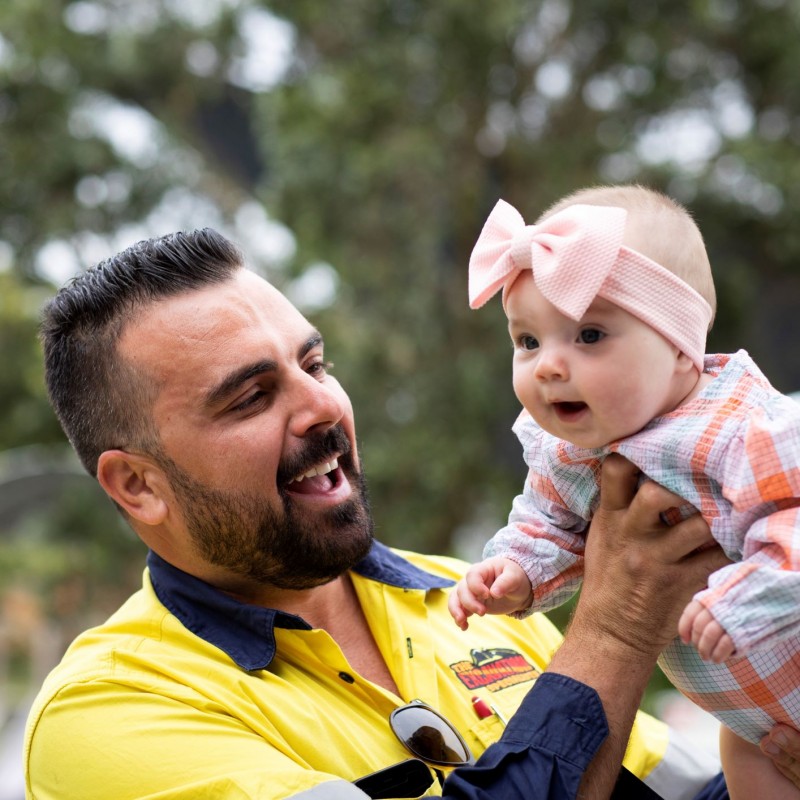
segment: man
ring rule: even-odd
[[[660,724],[643,716],[634,724],[636,709],[659,650],[673,637],[680,608],[724,560],[698,516],[668,530],[658,516],[678,500],[651,482],[636,490],[637,475],[625,461],[609,459],[604,466],[602,502],[588,539],[584,590],[565,641],[542,616],[522,622],[497,617],[478,619],[466,635],[453,626],[446,608],[447,590],[465,567],[454,560],[395,553],[374,542],[349,400],[325,362],[322,337],[276,289],[244,267],[240,253],[218,233],[206,230],[142,242],[80,276],[57,294],[44,313],[43,334],[48,388],[55,411],[82,461],[150,550],[143,588],[104,624],[78,638],[47,680],[31,712],[26,745],[27,792],[30,798],[304,798],[365,798],[353,781],[409,758],[408,750],[439,767],[467,760],[456,735],[436,752],[429,750],[432,715],[413,704],[411,729],[403,732],[398,708],[418,698],[448,718],[479,758],[428,790],[449,798],[529,798],[610,797],[634,726],[625,763],[653,785],[673,787],[674,796],[692,796],[711,776],[687,773],[688,763]]]

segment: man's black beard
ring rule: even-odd
[[[302,451],[278,466],[278,486],[282,509],[271,508],[261,496],[242,491],[218,490],[198,482],[162,452],[158,454],[157,460],[166,473],[182,509],[189,532],[201,556],[207,561],[249,581],[284,589],[302,590],[327,583],[353,567],[368,554],[373,540],[373,521],[370,512],[365,481],[354,465],[348,439],[340,425],[320,436],[309,440]],[[339,465],[349,480],[353,493],[350,499],[332,509],[311,515],[298,508],[285,488],[289,480],[324,461],[329,461],[340,452]]]

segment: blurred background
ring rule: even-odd
[[[748,349],[774,384],[786,393],[800,388],[800,225],[800,2],[796,0],[494,0],[490,3],[408,0],[2,0],[0,18],[0,800],[19,799],[19,732],[31,696],[73,635],[111,613],[140,582],[145,552],[71,455],[45,398],[37,326],[42,303],[71,275],[140,239],[180,229],[214,226],[241,245],[251,266],[272,280],[324,331],[336,374],[351,394],[380,538],[391,545],[476,558],[484,541],[502,522],[524,476],[518,444],[509,430],[518,410],[511,386],[511,352],[498,306],[470,313],[465,297],[469,252],[491,207],[502,196],[531,220],[565,192],[597,182],[640,182],[662,189],[691,208],[707,240],[721,304],[708,350]]]

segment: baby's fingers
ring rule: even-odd
[[[448,598],[448,610],[458,627],[462,630],[466,630],[468,627],[468,615],[465,611],[458,597],[456,590],[454,589],[450,594]]]
[[[723,632],[722,636],[714,647],[708,659],[714,663],[721,663],[726,661],[734,655],[735,649],[735,645],[731,637],[727,634]]]
[[[678,624],[678,631],[682,641],[686,644],[692,643],[692,631],[694,622],[697,616],[704,608],[699,601],[692,600],[683,611]]]
[[[692,622],[690,634],[690,641],[698,650],[703,637],[709,624],[713,622],[713,616],[706,608],[701,606],[700,610],[696,613]]]
[[[477,566],[470,569],[466,574],[462,582],[472,597],[476,600],[485,600],[489,598],[490,594],[490,588],[493,582],[494,576],[487,576],[483,570]]]
[[[530,582],[522,569],[504,571],[495,581],[491,588],[491,598],[490,602],[504,600],[502,605],[496,604],[498,608],[502,608],[503,612],[522,610],[530,605],[532,600]]]
[[[703,659],[708,661],[712,660],[712,656],[724,633],[724,631],[718,623],[711,621],[705,626],[697,638],[696,645],[698,652]]]
[[[733,641],[724,629],[707,609],[703,608],[696,616],[692,625],[691,638],[701,657],[705,660],[715,663],[720,663],[730,657],[735,649]]]
[[[486,606],[484,602],[473,593],[467,585],[465,581],[460,581],[454,592],[461,607],[467,616],[474,614],[482,616],[486,613]]]

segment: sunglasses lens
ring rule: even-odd
[[[458,765],[468,763],[471,759],[471,755],[464,744],[454,730],[432,710],[423,706],[408,705],[396,710],[391,717],[392,728],[397,736],[410,751],[423,760],[445,765]]]

